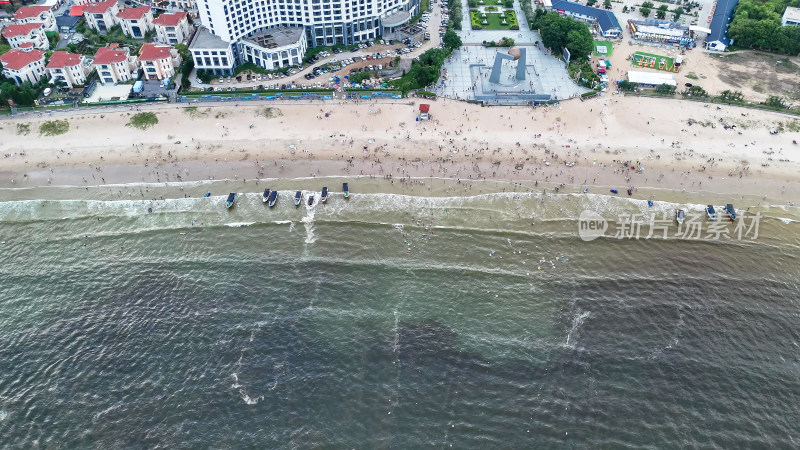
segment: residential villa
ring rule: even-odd
[[[104,47],[99,48],[95,54],[92,64],[93,67],[98,73],[101,84],[114,83],[122,83],[131,80],[137,68],[137,60],[135,56],[131,56],[128,49],[120,47],[116,42]]]
[[[2,33],[3,37],[7,40],[10,46],[17,49],[27,47],[25,44],[31,43],[34,48],[46,50],[49,49],[49,42],[45,33],[44,24],[40,22],[30,22],[32,23],[14,24],[10,25],[5,28]]]
[[[85,56],[78,54],[74,54],[64,51],[55,51],[51,56],[45,68],[53,81],[63,81],[68,87],[72,88],[77,85],[82,85],[86,84],[87,74],[87,68]]]
[[[5,77],[12,80],[18,85],[20,85],[25,82],[37,83],[45,73],[45,52],[41,50],[35,49],[28,45],[28,48],[20,49],[12,49],[0,56],[0,63],[2,63],[3,68],[2,72]]]
[[[87,27],[99,31],[105,31],[112,27],[118,23],[116,16],[119,11],[116,0],[109,0],[102,2],[89,3],[83,6],[82,10]]]
[[[175,44],[187,41],[190,35],[190,28],[188,20],[188,14],[185,12],[180,12],[176,13],[165,13],[152,20],[156,30],[157,41],[164,44]]]
[[[155,79],[162,80],[174,76],[176,68],[180,65],[180,58],[177,50],[168,45],[156,44],[144,44],[141,48],[139,56],[139,61],[141,62],[146,80]]]
[[[135,39],[144,39],[146,33],[153,30],[153,18],[150,6],[142,6],[133,8],[126,8],[115,15],[122,28],[123,33]]]
[[[16,24],[37,23],[42,23],[45,31],[57,31],[57,27],[55,17],[50,7],[46,6],[22,6],[14,13],[14,20]]]

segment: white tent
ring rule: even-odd
[[[644,85],[657,86],[664,84],[672,86],[677,86],[674,75],[666,73],[656,73],[636,71],[628,71],[627,73],[628,81]]]

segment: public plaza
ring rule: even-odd
[[[457,32],[461,38],[463,45],[452,53],[444,65],[442,76],[435,90],[438,95],[461,100],[480,100],[486,104],[515,105],[557,101],[577,96],[590,90],[576,84],[569,78],[564,62],[549,55],[549,51],[541,43],[541,39],[536,31],[530,30],[518,0],[513,3],[520,30],[471,30],[470,13],[466,0],[462,0],[462,30]],[[505,37],[514,39],[516,48],[524,49],[524,72],[517,72],[518,61],[507,58],[501,63],[499,82],[490,81],[497,53],[508,55],[509,47],[485,47],[483,41],[499,41]],[[518,79],[517,74],[524,75],[524,79]]]

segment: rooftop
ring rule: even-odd
[[[678,23],[672,22],[649,19],[645,20],[628,20],[629,24],[632,24],[635,30],[639,32],[680,38],[689,31],[689,28]]]
[[[305,32],[303,27],[280,27],[265,30],[248,37],[242,39],[253,43],[265,49],[272,49],[289,45],[295,44],[305,36]]]
[[[14,20],[20,20],[32,18],[36,18],[42,13],[51,9],[47,6],[25,6],[19,8],[16,12],[14,16]]]
[[[104,2],[98,2],[90,3],[83,5],[82,11],[85,13],[91,13],[89,14],[99,13],[101,14],[106,12],[117,4],[115,0],[108,0]]]
[[[717,0],[716,7],[710,26],[711,32],[706,38],[706,42],[710,42],[719,41],[725,44],[726,46],[730,44],[731,40],[727,36],[727,29],[739,0]]]
[[[32,63],[43,59],[45,51],[35,49],[24,51],[16,49],[13,49],[0,56],[0,62],[2,62],[4,68],[12,70],[19,70]]]
[[[586,6],[576,3],[563,0],[554,0],[552,3],[552,8],[556,10],[561,10],[587,16],[595,17],[599,26],[604,32],[611,29],[616,28],[621,30],[621,27],[615,15],[610,11],[603,9],[595,8]]]
[[[67,67],[71,67],[82,64],[82,55],[70,53],[65,51],[55,51],[51,56],[46,67],[48,69],[58,69]]]
[[[800,21],[800,8],[794,7],[787,7],[783,15],[783,19],[787,19],[796,22]]]
[[[126,61],[128,57],[128,53],[127,49],[121,48],[115,43],[98,49],[94,56],[93,64],[97,65],[102,64],[113,64]]]
[[[151,61],[163,59],[167,59],[172,57],[171,53],[172,47],[167,45],[163,45],[148,43],[150,44],[145,44],[141,47],[139,55],[139,59],[142,61]]]
[[[24,36],[28,35],[31,31],[35,29],[39,29],[43,27],[43,23],[35,22],[20,24],[13,24],[6,27],[3,31],[3,37],[7,38],[11,38],[19,36]]]
[[[141,6],[137,7],[131,8],[126,8],[116,14],[117,18],[125,20],[137,20],[142,18],[151,10],[151,6]]]
[[[176,13],[168,13],[162,14],[153,20],[153,25],[170,26],[178,26],[179,23],[187,17],[187,12],[178,12]]]
[[[219,49],[226,50],[230,48],[230,44],[219,37],[213,34],[205,27],[200,27],[189,44],[190,49]]]
[[[398,11],[383,18],[382,23],[384,27],[392,27],[401,25],[407,23],[411,18],[411,14],[406,11]]]

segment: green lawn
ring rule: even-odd
[[[486,13],[486,19],[488,24],[483,24],[484,19],[479,11],[470,11],[470,17],[473,31],[482,29],[487,30],[506,30],[519,29],[519,28],[516,16],[514,12],[510,10],[506,10],[504,14],[496,13]],[[502,22],[504,15],[507,23],[504,25]]]
[[[598,41],[596,39],[593,43],[594,47],[594,56],[603,56],[608,57],[612,56],[613,52],[613,44],[609,41]],[[606,48],[606,53],[600,53],[596,50],[598,46]]]

